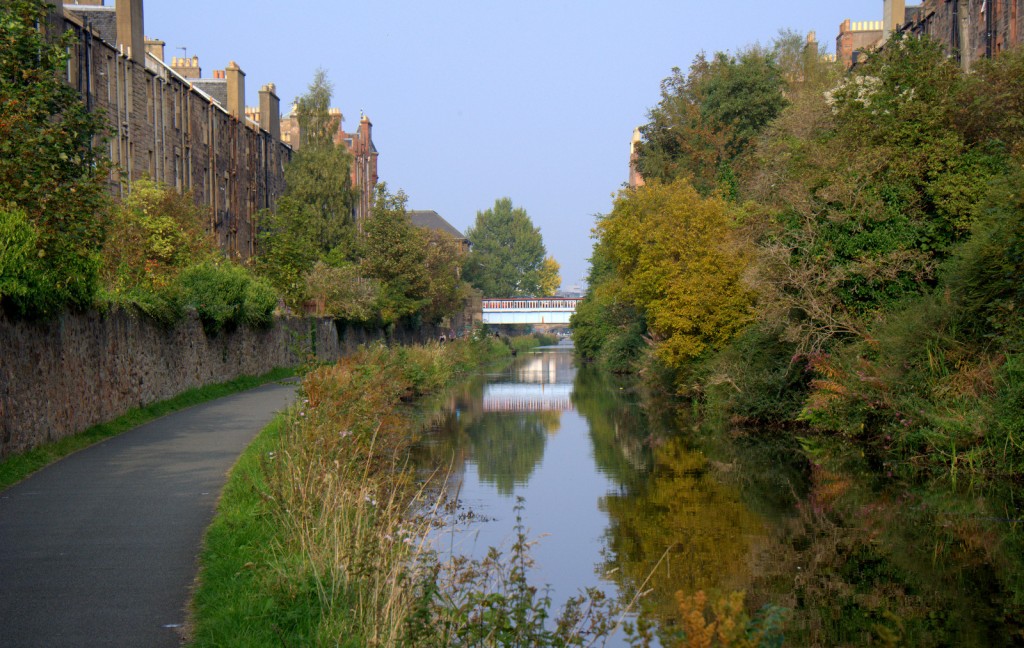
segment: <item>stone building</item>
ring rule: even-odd
[[[273,208],[284,187],[283,167],[291,158],[291,148],[281,141],[279,102],[273,84],[264,85],[259,94],[264,117],[257,123],[245,116],[245,72],[234,62],[203,80],[197,57],[172,59],[171,66],[164,62],[164,42],[144,37],[143,0],[119,0],[114,7],[106,6],[102,0],[57,0],[54,16],[76,35],[67,70],[68,82],[79,91],[90,110],[102,110],[107,120],[109,156],[113,164],[108,187],[115,196],[123,196],[135,179],[149,177],[193,195],[198,204],[209,208],[209,228],[227,255],[244,260],[257,252],[258,211]]]
[[[897,31],[917,35],[926,35],[944,44],[949,55],[956,58],[967,71],[977,59],[993,57],[1005,50],[1020,44],[1024,25],[1024,0],[925,0],[919,5],[907,6],[905,0],[883,0],[883,19],[879,21],[857,22],[845,21],[840,27],[836,50],[839,58],[848,68],[855,64],[859,53],[884,46],[890,34]]]
[[[373,204],[374,191],[379,179],[378,174],[378,152],[372,140],[372,123],[366,115],[361,115],[357,129],[353,132],[346,132],[343,127],[344,118],[339,108],[331,108],[331,114],[336,123],[333,127],[335,131],[334,139],[335,145],[344,145],[353,158],[350,174],[352,185],[359,192],[352,215],[357,226],[361,228],[361,223],[370,216]],[[302,137],[298,119],[294,110],[281,120],[282,140],[297,150],[302,146]]]

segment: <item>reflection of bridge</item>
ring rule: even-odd
[[[485,385],[483,395],[483,408],[485,412],[530,412],[553,411],[570,411],[574,409],[571,399],[573,384],[548,384],[493,383]]]
[[[482,302],[483,323],[488,324],[568,324],[571,317],[580,298],[514,298],[504,299],[484,298]]]

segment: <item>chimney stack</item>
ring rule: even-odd
[[[198,79],[202,78],[201,69],[197,55],[190,58],[186,57],[172,57],[170,67],[179,75],[186,79]]]
[[[227,109],[229,113],[237,119],[244,120],[245,116],[245,74],[235,61],[231,61],[225,70],[227,85]]]
[[[260,127],[268,132],[274,141],[281,141],[280,106],[280,102],[279,98],[276,94],[276,88],[275,84],[271,83],[263,86],[259,93],[259,105]]]
[[[145,46],[146,52],[153,55],[161,61],[164,61],[165,42],[158,39],[147,39],[145,41]]]
[[[888,39],[892,32],[902,27],[906,21],[906,0],[884,0],[883,11],[883,32],[882,41],[883,43]]]
[[[816,31],[810,31],[807,37],[807,41],[806,50],[809,55],[815,59],[817,59],[819,55],[819,45],[816,39]]]
[[[117,34],[117,44],[131,60],[141,65],[145,65],[145,46],[143,12],[143,0],[118,0],[115,6]]]

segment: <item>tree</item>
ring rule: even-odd
[[[286,195],[313,208],[319,218],[311,224],[316,230],[316,239],[322,252],[326,253],[340,245],[350,249],[354,238],[354,224],[352,220],[352,210],[355,199],[355,191],[351,186],[351,156],[345,147],[335,142],[335,136],[340,126],[338,117],[329,113],[333,87],[324,70],[318,68],[306,94],[296,99],[296,111],[300,129],[300,146],[285,170]]]
[[[560,266],[553,257],[549,256],[544,259],[539,274],[539,296],[549,297],[555,295],[561,285]]]
[[[713,198],[704,198],[684,179],[670,184],[655,183],[620,193],[611,214],[598,223],[597,231],[613,264],[620,286],[616,293],[644,313],[649,333],[656,343],[655,352],[667,366],[678,369],[710,350],[720,348],[746,326],[751,319],[752,296],[741,279],[748,262],[748,253],[732,234],[733,219],[726,202]]]
[[[677,67],[661,84],[661,102],[649,111],[649,122],[641,128],[643,139],[637,151],[637,167],[645,179],[667,182],[686,177],[704,196],[715,192],[724,181],[731,184],[732,162],[750,146],[752,141],[779,113],[786,103],[783,93],[785,82],[782,72],[775,59],[776,53],[753,46],[734,56],[719,52],[709,61],[703,53],[696,56],[686,76]]]
[[[339,265],[356,262],[356,244],[352,210],[355,195],[351,185],[351,157],[345,147],[335,143],[334,136],[339,126],[337,117],[330,113],[332,86],[323,70],[317,70],[306,94],[296,100],[297,116],[300,126],[301,145],[285,168],[286,189],[275,210],[262,212],[260,245],[256,263],[259,272],[270,280],[291,307],[298,308],[310,297],[308,276],[318,261],[327,261],[329,256],[335,260],[331,265]]]
[[[514,206],[510,197],[497,200],[493,208],[477,213],[475,224],[465,233],[472,244],[472,250],[467,259],[464,268],[464,279],[489,297],[533,296],[541,294],[541,274],[546,252],[540,230],[533,225],[525,210]]]
[[[42,0],[5,0],[0,6],[0,211],[7,212],[22,243],[32,240],[33,253],[20,257],[25,265],[19,272],[19,289],[0,294],[0,301],[22,315],[42,317],[52,316],[66,306],[85,308],[92,304],[99,282],[99,252],[103,242],[107,200],[103,181],[108,167],[94,145],[102,130],[102,115],[88,112],[77,92],[63,82],[68,52],[74,41],[72,33],[50,38],[38,28],[46,23],[50,7]],[[10,275],[10,268],[0,268],[0,277]]]
[[[378,188],[372,215],[365,224],[363,236],[360,241],[363,255],[361,266],[363,276],[380,282],[377,309],[383,323],[390,324],[415,314],[427,305],[427,297],[431,283],[427,264],[428,256],[425,236],[409,219],[406,209],[406,198],[405,193],[391,194],[383,183]]]

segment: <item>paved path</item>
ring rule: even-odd
[[[76,453],[0,493],[0,647],[27,646],[179,646],[179,629],[195,575],[202,536],[211,519],[229,468],[258,431],[294,398],[295,386],[272,384],[180,411]]]

